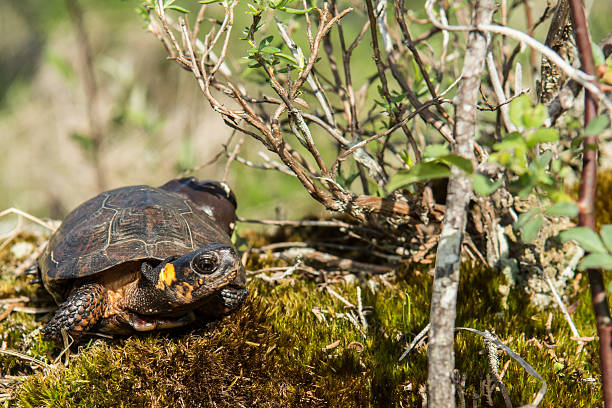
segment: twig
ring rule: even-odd
[[[350,308],[355,308],[355,306],[347,300],[332,289],[328,286],[326,286],[326,289],[330,294],[338,299],[347,306],[352,307]]]
[[[494,344],[500,348],[519,364],[531,375],[540,381],[541,381],[542,385],[531,403],[523,406],[520,408],[534,408],[538,406],[545,396],[547,388],[547,383],[535,369],[511,349],[500,341],[495,335],[488,331],[483,332],[472,328],[462,327],[458,327],[457,330],[466,330],[478,334],[486,340]]]
[[[433,9],[433,4],[435,0],[427,0],[425,6],[429,19],[434,25],[442,30],[455,31],[474,31],[474,30],[498,34],[513,38],[524,43],[533,48],[545,56],[553,63],[559,67],[566,75],[576,81],[595,96],[605,105],[608,111],[608,115],[612,118],[612,101],[608,99],[604,93],[594,84],[590,81],[594,80],[594,76],[574,68],[550,48],[526,34],[518,30],[507,27],[489,24],[477,24],[473,26],[461,26],[463,25],[452,26],[446,25],[436,19]]]
[[[612,318],[607,298],[607,293],[601,268],[588,268],[588,275],[592,306],[596,320],[597,331],[599,339],[599,351],[602,391],[605,408],[612,408]],[[598,160],[598,137],[594,135],[585,136],[582,144],[583,150],[578,205],[578,223],[580,227],[587,227],[596,233],[597,227],[595,210]],[[584,71],[592,77],[596,74],[591,43],[583,2],[575,0],[569,0],[571,20],[573,26],[581,64]],[[596,117],[598,108],[595,97],[599,91],[595,83],[588,82],[591,88],[581,83],[586,88],[584,103],[584,128]],[[607,99],[599,98],[606,106],[608,110],[608,114],[612,119],[612,110]]]
[[[502,378],[499,372],[499,360],[497,356],[497,349],[496,344],[485,337],[484,339],[486,351],[487,351],[489,367],[498,385],[503,396],[504,401],[507,408],[513,408],[512,404],[507,391],[503,383]]]
[[[515,132],[517,129],[515,125],[510,121],[509,112],[509,107],[505,104],[508,102],[498,75],[494,60],[493,55],[490,50],[487,54],[486,60],[489,73],[490,80],[496,95],[497,99],[498,106],[501,113],[502,118],[508,132]]]
[[[428,354],[428,374],[429,404],[436,407],[453,407],[455,401],[453,385],[451,380],[455,362],[455,358],[453,346],[457,296],[459,279],[462,242],[467,220],[467,210],[472,191],[472,179],[453,166],[448,185],[446,201],[447,205],[437,250],[430,311],[431,332]],[[455,121],[453,153],[457,154],[471,162],[475,161],[473,149],[476,131],[476,105],[484,63],[489,42],[489,36],[479,31],[471,31],[468,36],[461,81],[455,99]],[[474,6],[472,21],[477,26],[490,22],[495,9],[495,2],[491,0],[480,0]]]
[[[8,355],[29,361],[45,369],[51,369],[52,367],[48,364],[40,360],[15,350],[5,349],[0,349],[0,354],[3,354]]]
[[[240,149],[244,141],[244,137],[243,135],[235,146],[226,163],[224,171],[223,180],[226,183],[229,171],[229,169],[231,164],[235,159],[240,151]]]
[[[303,261],[303,259],[298,257],[294,265],[288,268],[281,274],[277,276],[270,277],[263,273],[264,272],[259,273],[256,277],[270,283],[287,278],[288,277],[293,274],[296,270],[300,268]]]
[[[581,337],[569,314],[554,285],[550,277],[547,273],[542,271],[545,277],[547,283],[553,294],[553,297],[557,303],[561,310],[571,330],[572,334],[576,339]]]
[[[52,232],[53,232],[58,228],[34,216],[16,208],[11,207],[0,212],[0,218],[9,214],[15,214],[21,217],[23,217],[40,225]]]
[[[354,226],[345,222],[334,220],[268,220],[248,219],[238,216],[237,219],[238,222],[251,223],[270,225],[284,226],[307,227],[315,226],[318,227],[348,228],[350,228]]]
[[[368,325],[363,312],[363,308],[361,294],[361,287],[359,286],[358,285],[356,289],[357,293],[357,300],[358,304],[357,305],[357,310],[363,330],[367,332]]]
[[[422,330],[418,333],[410,344],[400,357],[398,361],[399,363],[427,336],[431,326],[429,322]]]
[[[92,145],[92,157],[95,170],[98,190],[101,191],[105,190],[106,182],[105,172],[102,165],[101,150],[104,137],[104,130],[101,122],[99,104],[98,88],[93,67],[93,59],[91,46],[89,42],[88,35],[83,19],[83,15],[82,10],[77,0],[66,0],[67,7],[71,17],[77,39],[78,54],[83,72],[82,78],[86,99],[87,116]]]

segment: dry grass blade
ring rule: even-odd
[[[19,358],[25,360],[29,361],[45,369],[50,369],[53,367],[52,366],[40,360],[15,350],[4,349],[0,349],[0,354],[3,354]]]
[[[494,344],[500,348],[519,364],[531,375],[538,379],[542,384],[539,390],[536,394],[531,404],[524,405],[520,408],[535,408],[540,404],[546,393],[547,388],[547,384],[543,377],[529,364],[511,349],[500,341],[495,335],[488,331],[483,332],[472,328],[462,327],[458,327],[457,330],[465,330],[479,335],[485,339],[485,340]]]

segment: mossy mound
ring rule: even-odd
[[[421,389],[426,381],[426,346],[419,347],[399,364],[398,359],[407,345],[427,323],[432,279],[423,266],[402,268],[395,277],[375,277],[361,284],[362,300],[368,325],[365,337],[345,316],[349,309],[326,290],[328,286],[353,304],[357,304],[357,282],[348,283],[340,276],[320,282],[295,275],[271,284],[255,277],[249,284],[252,296],[240,311],[216,323],[183,331],[112,340],[96,340],[82,347],[66,368],[57,362],[51,369],[39,369],[27,378],[16,394],[15,405],[28,407],[189,406],[220,407],[354,407],[421,406]],[[501,279],[488,268],[464,264],[463,269],[457,325],[493,331],[508,345],[532,365],[547,380],[549,388],[543,406],[591,406],[599,404],[601,399],[597,378],[596,343],[588,342],[580,352],[560,313],[554,311],[548,328],[549,312],[536,310],[518,293],[511,293],[505,306],[499,291]],[[483,406],[503,406],[502,396],[488,376],[487,358],[481,338],[469,333],[458,332],[456,347],[458,371],[466,376],[465,399],[478,398]],[[31,330],[39,325],[30,315],[14,313],[2,323],[2,333],[12,333],[8,348],[17,349],[49,364],[58,352]],[[510,362],[504,380],[514,403],[528,403],[541,384],[526,373],[517,363]],[[580,290],[573,316],[582,336],[593,336],[588,291]],[[1,356],[3,375],[31,374],[30,363],[11,356]],[[267,260],[255,258],[249,261],[249,267],[263,267]],[[500,354],[500,367],[509,359]]]

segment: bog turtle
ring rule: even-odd
[[[60,307],[43,329],[46,338],[61,342],[63,330],[76,341],[85,333],[93,329],[109,333],[126,334],[182,326],[199,318],[214,319],[229,313],[238,308],[248,294],[245,284],[245,272],[237,252],[229,239],[234,227],[236,203],[234,195],[226,184],[212,181],[199,181],[194,178],[175,179],[158,188],[149,186],[132,186],[106,191],[82,204],[70,213],[52,236],[47,247],[37,262],[44,286]]]

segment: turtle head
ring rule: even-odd
[[[205,302],[209,296],[213,295],[232,282],[238,277],[244,274],[244,269],[237,253],[231,246],[223,244],[213,244],[179,257],[169,257],[154,268],[144,264],[142,270],[144,281],[148,282],[149,292],[154,287],[156,308],[152,311],[147,310],[143,312],[169,312]]]

